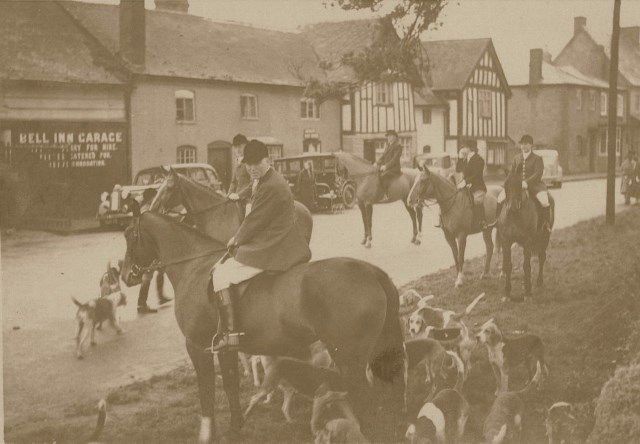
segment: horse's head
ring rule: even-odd
[[[121,277],[124,283],[129,287],[141,283],[143,271],[151,266],[157,258],[157,254],[155,244],[149,235],[141,227],[141,219],[145,217],[145,213],[139,217],[135,217],[129,226],[125,229],[124,234],[126,242],[126,249],[125,256],[121,271]]]
[[[526,192],[522,186],[522,180],[516,174],[512,174],[507,177],[504,186],[506,198],[506,205],[509,210],[518,210],[521,208],[523,203],[527,200],[528,196]]]
[[[421,170],[420,174],[416,176],[416,178],[408,196],[407,201],[407,205],[414,207],[418,205],[423,201],[427,199],[435,199],[435,192],[431,178],[432,174],[425,165]]]
[[[180,205],[181,201],[180,191],[178,182],[179,180],[178,174],[171,167],[169,174],[168,174],[158,190],[157,194],[150,206],[150,210],[161,213],[168,211]]]

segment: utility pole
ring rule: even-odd
[[[607,182],[606,205],[606,224],[611,225],[615,225],[615,190],[616,146],[617,102],[618,63],[621,0],[614,0],[613,26],[610,51],[609,90],[608,116],[607,165]]]

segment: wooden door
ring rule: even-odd
[[[373,163],[374,162],[376,161],[376,156],[375,141],[373,140],[365,140],[364,143],[364,150],[363,157],[367,160]]]
[[[230,184],[232,177],[232,172],[231,143],[224,141],[216,141],[208,144],[208,163],[214,167],[225,190],[227,190]]]

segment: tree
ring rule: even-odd
[[[613,26],[611,44],[611,52],[609,76],[609,98],[608,121],[608,134],[607,147],[608,151],[607,174],[606,213],[606,223],[609,225],[615,225],[615,171],[616,149],[617,100],[618,66],[618,57],[620,25],[620,12],[621,0],[614,0]]]
[[[439,15],[449,0],[398,0],[396,6],[388,13],[379,19],[379,28],[371,44],[356,53],[352,52],[343,54],[339,63],[351,67],[355,76],[355,84],[365,81],[384,82],[405,81],[418,88],[430,83],[428,75],[429,69],[429,62],[420,42],[420,34],[436,23]],[[321,102],[329,97],[339,97],[354,84],[343,84],[332,82],[322,82],[315,80],[308,80],[305,94]],[[325,5],[338,6],[344,10],[355,10],[368,9],[378,12],[384,3],[388,4],[392,0],[324,0]],[[328,64],[323,68],[332,69]]]

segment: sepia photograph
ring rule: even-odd
[[[276,444],[638,444],[640,433],[640,0],[0,0],[0,174],[1,442],[15,444]]]

